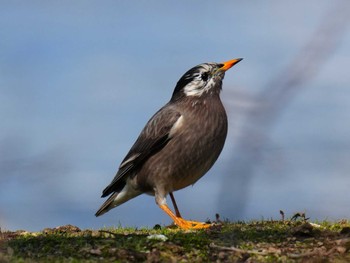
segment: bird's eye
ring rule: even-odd
[[[209,74],[206,72],[205,72],[201,74],[201,78],[203,81],[207,81],[209,77]]]

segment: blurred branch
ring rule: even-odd
[[[312,36],[310,40],[289,65],[284,70],[268,83],[249,105],[253,105],[253,107],[249,107],[245,113],[243,126],[239,133],[240,137],[236,139],[237,143],[231,157],[230,165],[226,167],[224,180],[219,198],[219,205],[220,211],[226,211],[222,214],[231,219],[239,218],[243,213],[248,193],[250,181],[254,175],[256,166],[262,158],[262,151],[269,138],[269,134],[277,119],[289,103],[305,86],[304,84],[309,81],[317,75],[336,49],[346,32],[349,23],[350,1],[341,0],[336,2],[332,2],[333,6],[327,12],[321,20],[321,24]],[[233,209],[227,210],[228,206]]]

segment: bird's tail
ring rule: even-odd
[[[102,215],[107,212],[111,209],[115,207],[116,205],[114,204],[117,197],[119,193],[120,192],[114,192],[103,204],[96,213],[95,216],[97,217]]]
[[[96,213],[95,215],[96,217],[102,215],[110,210],[115,207],[120,205],[129,200],[143,193],[141,191],[135,190],[127,184],[126,185],[120,192],[115,192],[107,199]]]

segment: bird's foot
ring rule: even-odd
[[[171,217],[176,225],[181,228],[185,230],[192,229],[204,229],[208,228],[212,226],[212,224],[202,223],[204,222],[190,221],[186,220],[179,216],[176,216],[169,208],[166,204],[161,205],[159,207]]]
[[[210,224],[202,222],[192,221],[186,220],[180,217],[176,217],[175,219],[174,217],[174,223],[179,227],[185,230],[194,229],[204,229],[208,228],[212,226],[212,224]]]

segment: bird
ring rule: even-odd
[[[115,177],[103,191],[102,198],[109,196],[96,213],[96,217],[102,215],[112,209],[142,194],[147,194],[155,196],[155,202],[173,221],[181,229],[204,229],[210,227],[209,223],[187,220],[182,217],[175,200],[174,192],[194,184],[198,180],[214,165],[222,150],[226,139],[228,126],[226,112],[220,98],[220,93],[222,89],[222,83],[226,71],[243,59],[239,58],[220,63],[202,63],[188,70],[177,83],[173,91],[170,101],[166,104],[152,116],[143,129],[135,142],[121,163]],[[170,196],[175,212],[170,209],[166,201],[168,195]]]

